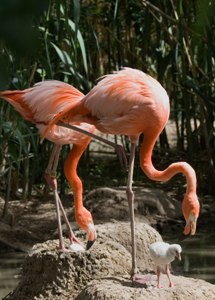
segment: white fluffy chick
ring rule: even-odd
[[[163,242],[154,242],[156,243],[152,243],[149,247],[150,254],[156,266],[157,270],[157,288],[161,288],[160,283],[160,274],[162,269],[164,269],[169,281],[169,287],[171,287],[174,285],[170,277],[170,264],[173,260],[174,262],[175,257],[181,260],[181,255],[182,249],[180,245],[178,244],[170,244]]]

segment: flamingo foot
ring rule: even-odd
[[[70,244],[81,244],[79,245],[83,246],[82,242],[80,242],[78,238],[73,234],[75,233],[73,233],[69,236]]]
[[[156,288],[160,289],[164,288],[164,286],[159,284],[158,284]]]
[[[133,283],[135,283],[139,284],[144,285],[151,280],[151,275],[149,274],[141,275],[143,274],[133,274],[131,278]]]
[[[174,287],[172,286],[176,286],[176,284],[172,282],[169,283],[169,288]]]
[[[57,248],[58,251],[62,253],[69,253],[74,252],[72,250],[65,247],[66,246],[60,246],[60,244]]]

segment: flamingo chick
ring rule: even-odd
[[[54,126],[51,131],[47,134],[46,138],[54,143],[54,145],[45,174],[45,178],[49,186],[53,191],[56,205],[59,239],[59,250],[66,252],[73,251],[80,251],[84,249],[80,242],[76,238],[71,228],[57,191],[57,186],[56,173],[59,157],[61,151],[62,145],[69,144],[74,144],[65,162],[64,171],[73,191],[74,199],[75,213],[76,223],[88,234],[88,248],[92,245],[96,238],[96,233],[91,213],[83,206],[83,201],[82,197],[83,191],[82,183],[77,173],[77,169],[78,163],[83,153],[91,141],[90,137],[82,133],[58,126]],[[0,96],[6,100],[21,114],[23,118],[35,124],[41,136],[42,136],[47,125],[57,114],[68,107],[72,103],[81,99],[85,95],[69,84],[54,80],[47,80],[36,84],[31,88],[23,90],[1,91]],[[69,248],[65,248],[62,231],[60,210],[67,226],[70,243]],[[95,131],[95,126],[79,122],[75,125],[80,129],[92,133]]]
[[[156,266],[157,270],[157,288],[161,288],[160,281],[160,276],[161,270],[163,270],[164,269],[169,281],[169,287],[171,287],[175,284],[171,281],[170,274],[170,263],[176,258],[178,258],[178,260],[181,260],[181,255],[182,249],[180,245],[178,244],[173,244],[171,245],[167,243],[163,242],[156,242],[152,244],[149,247],[150,254]]]

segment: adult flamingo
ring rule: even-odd
[[[136,246],[134,230],[134,195],[132,189],[132,183],[135,153],[135,149],[141,133],[145,134],[140,149],[140,166],[148,178],[158,181],[168,181],[179,172],[185,174],[187,185],[186,192],[182,204],[182,210],[186,221],[186,225],[184,231],[185,236],[189,234],[194,235],[196,231],[196,226],[200,208],[196,192],[196,174],[192,167],[186,162],[177,162],[170,165],[169,167],[162,171],[157,170],[153,165],[151,158],[153,149],[157,139],[168,121],[170,109],[169,100],[167,93],[157,80],[139,70],[129,68],[125,68],[117,72],[104,76],[92,90],[87,95],[71,105],[69,109],[63,111],[54,117],[44,133],[44,137],[52,128],[56,124],[63,125],[69,127],[71,126],[65,123],[71,123],[77,121],[86,122],[93,125],[100,131],[106,133],[120,135],[127,135],[131,141],[131,151],[129,163],[127,186],[127,195],[130,214],[132,249],[132,268],[131,273],[133,281],[142,281],[142,276],[137,274],[136,253]]]
[[[82,249],[81,244],[75,236],[71,228],[57,191],[56,171],[61,150],[63,144],[74,144],[65,162],[64,168],[65,174],[72,188],[74,196],[75,214],[76,222],[88,235],[88,242],[91,246],[96,237],[96,233],[91,213],[83,206],[83,201],[82,197],[83,191],[82,183],[77,173],[77,165],[83,153],[90,142],[90,137],[76,131],[54,125],[53,130],[47,134],[46,138],[54,143],[54,145],[47,168],[45,172],[45,178],[49,186],[53,191],[56,205],[59,236],[59,249],[64,252],[77,249]],[[84,95],[71,85],[61,82],[53,80],[48,80],[36,84],[31,88],[23,90],[7,91],[0,92],[0,96],[6,100],[27,120],[35,124],[41,136],[45,129],[50,120],[60,111],[72,103],[81,99]],[[67,226],[70,243],[70,249],[66,248],[64,243],[61,224],[60,209]],[[91,133],[95,132],[95,126],[84,123],[77,123],[78,128],[81,128]]]

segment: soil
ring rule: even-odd
[[[92,300],[114,299],[119,300],[133,299],[137,300],[146,299],[215,299],[215,285],[202,280],[184,277],[174,272],[173,279],[176,285],[169,289],[166,276],[162,274],[161,282],[165,288],[157,289],[156,284],[155,268],[149,254],[148,245],[157,240],[162,240],[161,236],[155,228],[159,228],[157,224],[166,224],[161,219],[171,221],[178,215],[174,228],[181,231],[183,224],[180,219],[178,207],[172,206],[172,199],[159,190],[141,189],[135,188],[135,204],[136,224],[135,228],[137,244],[137,262],[140,274],[146,274],[146,283],[142,285],[133,285],[130,279],[131,261],[130,232],[130,225],[128,221],[128,210],[123,186],[117,190],[106,188],[93,190],[85,197],[85,205],[91,210],[94,217],[98,236],[97,241],[91,249],[87,251],[66,254],[58,251],[58,235],[56,225],[55,205],[51,195],[43,200],[36,198],[26,203],[19,202],[21,200],[10,201],[9,206],[10,215],[0,225],[0,242],[15,249],[26,252],[26,258],[23,265],[21,279],[16,289],[3,299],[6,300]],[[70,220],[74,220],[71,196],[63,199],[63,204]],[[70,223],[78,238],[84,243],[86,237],[78,228],[75,222]],[[0,198],[0,206],[2,209],[4,201]],[[149,205],[142,205],[146,198]],[[63,227],[65,237],[67,228]],[[98,199],[100,199],[98,207]]]

